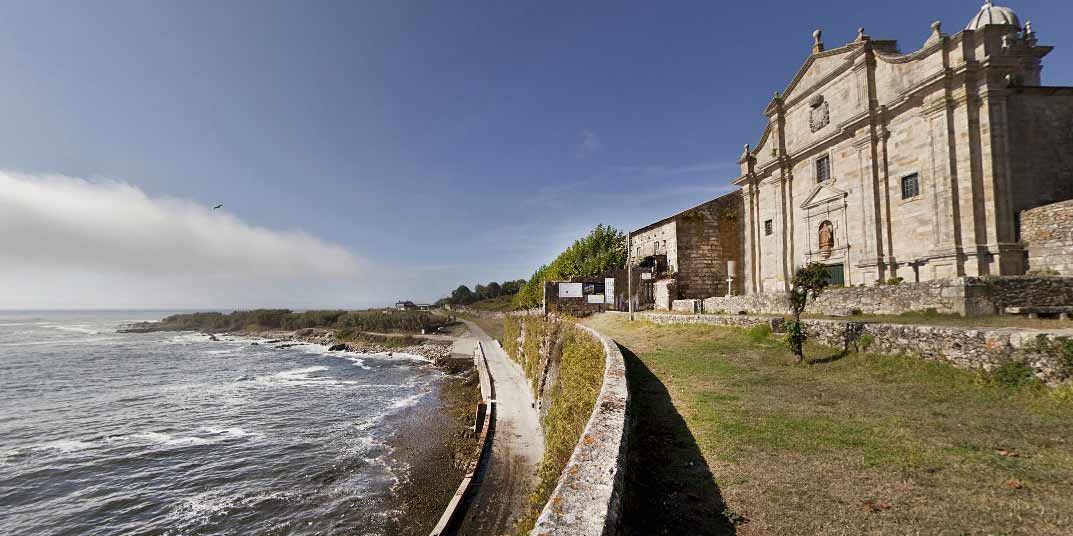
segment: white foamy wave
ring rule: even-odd
[[[59,440],[32,447],[32,450],[37,451],[53,450],[65,453],[77,452],[78,451],[93,447],[95,443],[88,441],[83,441],[64,439],[66,440]]]
[[[271,385],[308,386],[350,385],[358,383],[354,381],[339,380],[329,377],[311,375],[329,369],[329,367],[323,366],[313,366],[280,372],[270,376],[264,376],[256,378],[259,383]]]
[[[73,325],[69,326],[59,325],[50,325],[46,324],[41,327],[64,331],[88,334],[100,334],[104,332],[99,330],[90,328],[86,325]]]
[[[401,409],[413,406],[423,397],[424,397],[426,393],[418,393],[402,399],[395,402],[390,406],[394,409]]]
[[[223,428],[213,427],[204,427],[199,430],[222,437],[223,439],[251,437],[256,438],[265,438],[264,434],[259,432],[250,432],[238,427]]]
[[[347,360],[352,362],[354,365],[366,370],[372,370],[372,367],[365,364],[364,360],[360,358],[350,357],[344,356]]]

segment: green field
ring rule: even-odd
[[[642,321],[630,323],[619,317],[598,316],[585,322],[615,338],[623,348],[629,374],[635,429],[627,475],[629,491],[623,518],[631,534],[1073,534],[1073,389],[1050,390],[1038,385],[1012,387],[986,376],[912,358],[848,353],[809,344],[809,364],[796,365],[780,341],[761,332],[700,325],[659,325]]]

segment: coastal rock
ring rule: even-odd
[[[331,345],[328,349],[328,351],[345,351],[348,349],[346,343],[336,343],[338,344]]]

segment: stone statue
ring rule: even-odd
[[[833,224],[829,221],[825,221],[820,224],[819,231],[819,250],[823,258],[829,258],[834,247],[834,233]]]

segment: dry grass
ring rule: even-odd
[[[774,338],[751,340],[745,330],[699,325],[661,325],[640,321],[631,324],[617,317],[598,316],[585,322],[615,338],[626,350],[637,425],[634,445],[643,445],[642,463],[631,464],[631,485],[648,485],[642,497],[627,503],[625,519],[635,533],[745,534],[1071,534],[1073,525],[1073,398],[1030,387],[1013,388],[985,381],[972,373],[912,358],[857,354],[842,355],[827,347],[807,346],[812,365],[794,365],[788,351]],[[666,390],[667,405],[659,404],[660,390]]]

